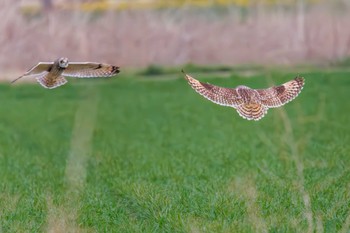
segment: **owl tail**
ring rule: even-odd
[[[244,104],[237,107],[236,109],[240,116],[248,120],[253,120],[257,121],[261,119],[267,112],[267,108],[264,106],[260,104],[256,103],[251,103],[253,104]]]
[[[53,89],[57,87],[61,86],[67,83],[67,81],[63,76],[59,76],[55,78],[50,78],[46,75],[38,77],[36,79],[44,88]]]

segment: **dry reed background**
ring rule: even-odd
[[[94,12],[66,11],[54,9],[48,12],[30,16],[22,13],[19,2],[9,0],[1,0],[0,5],[0,14],[2,18],[0,25],[0,68],[2,72],[22,70],[39,61],[51,60],[61,56],[66,56],[71,60],[86,60],[107,62],[129,67],[142,67],[152,64],[172,66],[188,63],[203,64],[225,64],[229,65],[246,64],[259,64],[268,65],[283,64],[322,63],[344,58],[350,55],[350,10],[349,3],[344,2],[335,4],[328,3],[307,5],[301,9],[297,7],[276,7],[272,8],[256,7],[246,9],[233,6],[209,9],[188,7],[157,10],[135,10]]]

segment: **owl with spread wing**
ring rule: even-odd
[[[101,63],[87,62],[69,62],[67,58],[62,57],[58,59],[54,62],[40,62],[36,65],[30,69],[23,75],[12,81],[11,83],[13,83],[19,79],[26,77],[33,77],[45,88],[52,89],[58,87],[67,83],[66,76],[70,77],[81,78],[107,77],[113,76],[120,72],[119,67],[111,65]]]
[[[201,82],[188,75],[183,72],[190,86],[198,93],[207,99],[219,105],[232,107],[236,109],[240,116],[248,120],[253,120],[257,121],[264,117],[269,108],[277,108],[291,101],[299,95],[304,85],[304,77],[298,77],[279,86],[275,86],[265,89],[253,89],[246,86],[239,86],[235,88],[225,88],[206,83]]]

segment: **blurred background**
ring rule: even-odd
[[[3,0],[0,3],[0,14],[2,18],[0,25],[0,68],[3,73],[23,71],[40,61],[50,61],[64,55],[72,61],[96,61],[112,63],[123,67],[140,68],[154,64],[164,66],[179,66],[190,63],[205,65],[223,64],[228,65],[254,64],[267,65],[326,64],[345,60],[350,54],[350,0],[323,1],[319,0],[128,0],[23,0],[19,1]]]

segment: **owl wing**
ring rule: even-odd
[[[119,67],[111,65],[101,63],[85,62],[70,62],[67,68],[63,71],[62,75],[67,76],[79,78],[84,78],[103,77],[109,77],[114,75],[120,72]]]
[[[184,73],[187,80],[190,86],[198,93],[207,99],[215,103],[220,105],[233,107],[235,108],[243,103],[242,99],[234,88],[226,88],[217,86],[207,83],[203,83]]]
[[[296,78],[281,85],[280,86],[276,86],[265,89],[257,89],[256,91],[259,93],[260,97],[261,103],[267,107],[272,108],[280,107],[281,106],[291,101],[298,96],[302,89],[304,85],[304,78],[302,77],[296,77]]]
[[[38,75],[49,71],[51,66],[53,65],[53,62],[39,62],[39,63],[31,68],[27,71],[21,76],[10,82],[13,83],[18,80],[26,76],[36,76]]]

